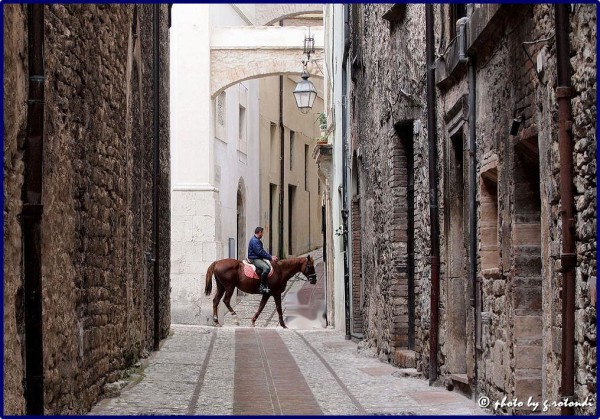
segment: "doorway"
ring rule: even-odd
[[[446,293],[448,326],[447,331],[448,339],[447,362],[450,372],[454,374],[467,374],[467,310],[469,306],[467,287],[467,249],[465,243],[465,212],[464,155],[465,137],[461,128],[455,134],[450,137],[450,143],[448,149],[447,222],[448,239],[447,246],[448,271],[447,276]]]

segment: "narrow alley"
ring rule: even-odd
[[[255,295],[245,295],[235,307],[240,325],[236,326],[230,314],[223,318],[224,327],[188,325],[172,325],[170,335],[164,342],[159,351],[154,353],[127,378],[119,382],[126,385],[117,397],[104,399],[91,410],[90,415],[323,415],[470,415],[488,413],[466,397],[441,387],[430,387],[415,369],[400,369],[380,361],[371,351],[357,352],[357,343],[345,339],[342,332],[322,327],[323,299],[323,263],[317,263],[319,279],[314,286],[300,280],[290,281],[284,299],[284,317],[289,329],[285,330],[278,325],[275,307],[271,299],[259,318],[255,329],[248,326],[261,298]]]

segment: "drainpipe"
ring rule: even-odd
[[[325,301],[324,314],[325,322],[325,326],[328,326],[327,311],[327,304],[328,298],[327,289],[328,291],[327,282],[327,241],[326,218],[326,206],[327,201],[325,198],[325,201],[322,205],[321,209],[322,217],[322,232],[323,248],[322,252],[323,254],[324,274],[323,278]]]
[[[556,90],[559,118],[560,181],[560,187],[562,222],[562,242],[561,265],[563,275],[562,314],[561,393],[562,399],[574,400],[574,355],[575,341],[574,337],[575,323],[575,269],[577,261],[575,247],[575,230],[573,188],[573,151],[571,98],[572,94],[570,65],[569,56],[570,52],[569,35],[569,4],[555,4],[555,21],[557,60],[557,75],[558,81]],[[574,407],[561,407],[561,415],[574,415]]]
[[[350,293],[348,243],[348,223],[347,186],[348,181],[347,176],[347,149],[348,145],[347,132],[347,75],[346,66],[350,44],[349,29],[349,4],[343,4],[344,16],[344,48],[342,64],[342,160],[343,175],[342,178],[342,195],[343,203],[342,212],[343,234],[344,268],[344,283],[345,305],[345,331],[346,329],[345,340],[351,340],[350,321]]]
[[[476,137],[476,61],[474,56],[469,56],[468,81],[469,88],[468,92],[469,150],[470,157],[469,162],[469,218],[470,232],[469,243],[470,281],[473,286],[473,294],[471,298],[471,305],[474,311],[473,321],[474,325],[474,386],[475,398],[477,395],[478,369],[477,365],[478,359],[478,345],[479,333],[477,325],[477,320],[480,315],[480,284],[477,274],[477,224],[476,201],[476,166],[477,162]]]
[[[23,209],[21,213],[24,287],[25,349],[25,374],[24,387],[27,415],[44,415],[44,390],[42,308],[41,223],[43,211],[42,198],[43,172],[44,103],[44,4],[28,4],[28,35],[29,84],[26,138],[24,153],[24,182],[22,192]]]
[[[280,182],[279,205],[279,215],[278,219],[279,227],[278,253],[280,258],[284,258],[284,222],[283,218],[284,204],[284,173],[285,169],[284,158],[284,141],[285,131],[283,119],[283,84],[284,82],[283,75],[279,75],[279,116],[280,138]],[[283,20],[279,21],[280,26],[283,26]]]
[[[160,109],[159,94],[159,81],[160,74],[159,70],[160,60],[159,52],[160,48],[160,4],[153,4],[153,100],[154,104],[153,121],[153,193],[154,197],[153,202],[153,235],[154,247],[153,272],[154,276],[153,280],[154,296],[154,351],[159,350],[160,336],[160,279],[159,270],[160,254],[159,231],[160,167],[159,162],[160,145],[159,118]]]
[[[284,159],[284,136],[285,132],[283,120],[283,76],[279,75],[279,116],[280,138],[280,179],[279,208],[279,222],[278,253],[281,258],[284,254],[284,245],[283,232],[284,224],[283,220],[284,200],[284,172],[285,168]]]
[[[430,194],[430,213],[431,227],[430,231],[431,249],[431,289],[430,302],[431,306],[430,321],[429,381],[431,385],[437,378],[438,361],[437,363],[439,315],[439,272],[440,268],[439,247],[439,223],[437,177],[437,144],[435,76],[434,53],[434,25],[433,4],[426,4],[426,55],[427,77],[427,114],[429,145],[429,172]]]

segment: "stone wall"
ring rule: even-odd
[[[25,413],[22,382],[23,374],[22,341],[23,325],[21,276],[22,247],[20,222],[17,216],[22,212],[21,190],[23,183],[23,153],[22,148],[25,137],[27,110],[27,77],[28,73],[27,50],[27,6],[14,4],[4,7],[4,133],[4,298],[3,302],[4,310],[4,387],[3,392],[5,413],[20,415]]]
[[[479,266],[483,290],[483,311],[491,314],[491,324],[483,326],[479,382],[484,392],[494,399],[506,394],[523,399],[529,397],[553,401],[559,401],[562,314],[560,258],[561,246],[558,134],[556,93],[556,56],[554,36],[554,7],[549,5],[514,7],[511,12],[522,16],[522,22],[514,27],[507,26],[504,32],[489,41],[494,47],[477,55],[477,125],[478,147],[477,159],[479,215]],[[583,401],[595,391],[595,380],[583,365],[595,364],[595,332],[595,311],[592,306],[587,277],[596,273],[592,265],[585,262],[593,259],[595,234],[593,225],[595,180],[594,151],[595,101],[593,97],[594,78],[589,76],[595,67],[593,55],[577,45],[577,40],[586,46],[595,35],[589,9],[583,6],[571,16],[574,28],[571,49],[579,52],[572,60],[575,75],[573,81],[577,94],[573,102],[575,119],[576,143],[579,147],[575,154],[576,168],[575,186],[585,185],[576,197],[578,224],[577,250],[579,265],[577,277],[578,303],[576,367],[578,400]],[[489,242],[481,220],[487,217],[482,203],[490,201],[481,183],[496,175],[498,221],[496,267],[483,259],[489,257]],[[512,119],[521,115],[522,123],[516,136],[508,135]],[[581,97],[586,104],[585,108],[594,109],[594,114],[574,110]],[[542,70],[536,73],[537,61],[542,63]]]
[[[482,310],[491,314],[491,324],[483,326],[481,339],[482,353],[479,364],[479,383],[483,384],[484,392],[496,401],[506,394],[522,399],[526,394],[539,401],[542,392],[541,303],[542,247],[547,248],[541,237],[542,222],[549,222],[540,212],[540,176],[544,175],[544,166],[539,163],[539,156],[545,156],[544,140],[538,149],[535,93],[537,79],[533,64],[522,49],[522,42],[541,38],[542,34],[535,30],[533,6],[517,6],[511,11],[523,17],[513,26],[506,26],[504,30],[489,38],[489,47],[482,48],[476,57],[477,79],[477,152],[478,246],[478,274],[481,280],[483,297]],[[496,203],[497,214],[495,263],[489,263],[482,269],[482,252],[491,244],[481,223],[485,209],[481,204],[486,199],[482,187],[483,181],[495,177]],[[518,135],[511,137],[509,132],[513,118],[520,115],[522,121]],[[521,153],[521,146],[526,143],[531,145],[530,165],[523,163],[526,153]]]
[[[591,5],[576,5],[571,18],[571,52],[575,54],[571,59],[573,75],[571,79],[575,94],[572,103],[573,115],[575,190],[576,228],[576,252],[578,257],[576,275],[576,300],[575,333],[576,347],[575,356],[576,362],[575,369],[576,373],[575,390],[577,400],[582,401],[587,397],[594,398],[596,394],[596,282],[597,278],[596,261],[596,170],[596,94],[596,8]],[[575,414],[590,415],[595,414],[595,406],[577,410]]]
[[[469,148],[468,65],[458,62],[458,50],[450,32],[450,5],[435,7],[435,46],[438,58],[436,67],[441,274],[440,293],[439,366],[442,380],[449,381],[452,374],[464,375],[471,387],[497,401],[505,396],[559,401],[562,315],[560,256],[561,246],[560,193],[554,7],[550,5],[474,5],[467,48],[475,59],[476,97],[476,163],[477,277],[481,284],[481,308],[472,307],[475,285],[469,280]],[[363,5],[352,15],[350,56],[353,60],[352,127],[361,177],[361,253],[365,288],[363,314],[366,345],[375,347],[382,359],[393,359],[391,354],[398,346],[395,338],[404,325],[394,322],[406,313],[406,300],[393,292],[402,289],[406,250],[403,179],[395,169],[404,167],[397,148],[399,124],[421,120],[425,126],[425,21],[423,5]],[[571,37],[574,129],[575,193],[578,267],[576,277],[576,398],[581,402],[595,393],[595,324],[595,175],[595,8],[578,4],[571,11]],[[429,195],[427,133],[414,130],[413,138],[415,173],[415,356],[419,370],[428,373],[429,303]],[[521,119],[517,132],[509,134],[514,119]],[[390,11],[391,24],[381,17]],[[577,412],[592,413],[595,406]]]
[[[426,284],[429,276],[429,203],[427,136],[420,130],[413,131],[413,127],[426,125],[425,102],[425,48],[422,24],[425,10],[423,5],[406,5],[405,16],[402,24],[393,24],[381,17],[392,5],[369,4],[365,5],[352,5],[357,9],[351,11],[352,45],[349,57],[358,57],[352,71],[352,122],[355,136],[352,140],[358,151],[358,170],[360,174],[361,238],[361,251],[364,288],[362,314],[366,344],[375,347],[380,358],[396,362],[396,351],[408,348],[408,305],[407,206],[406,202],[408,173],[406,144],[413,143],[412,157],[414,161],[414,214],[414,251],[415,337],[414,348],[418,369],[428,373],[428,336],[429,288]]]
[[[86,412],[101,394],[103,384],[120,379],[120,371],[148,353],[153,343],[153,271],[148,256],[153,254],[152,231],[152,5],[47,5],[45,9],[45,123],[43,184],[42,255],[45,412],[49,414],[76,414]],[[169,329],[169,242],[170,236],[168,90],[168,9],[166,5],[161,8],[160,161],[160,280],[161,338],[167,337]],[[17,222],[19,195],[12,192],[5,199],[5,222],[10,245],[5,254],[5,302],[21,287],[19,257],[20,230]],[[17,191],[22,163],[15,157],[8,164],[5,157],[5,191]],[[14,401],[7,405],[6,413],[22,412],[22,390],[9,381],[5,387],[5,398]],[[17,130],[5,131],[5,156],[20,156]],[[4,339],[10,349],[21,347],[20,336],[9,330]],[[5,121],[14,119],[22,111],[15,105],[15,110],[5,107]],[[15,354],[7,351],[4,364],[20,363]],[[6,319],[15,315],[5,311],[5,324],[22,324],[22,319]],[[20,384],[22,372],[13,371],[9,378]],[[9,14],[24,19],[15,10],[18,6],[11,6]],[[26,51],[17,58],[26,62]],[[25,78],[17,81],[25,89]],[[8,97],[7,104],[20,99]]]

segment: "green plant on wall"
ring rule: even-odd
[[[327,117],[325,113],[321,112],[319,112],[317,118],[317,122],[319,123],[321,131],[322,130],[326,130],[327,128]]]

